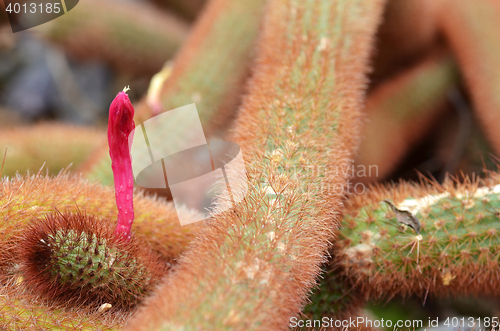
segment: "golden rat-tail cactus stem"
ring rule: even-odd
[[[464,1],[456,0],[444,0],[440,16],[440,21],[445,35],[458,59],[460,69],[463,73],[468,88],[470,92],[477,114],[496,153],[500,155],[500,132],[497,125],[500,121],[500,38],[500,2],[493,0]]]
[[[162,68],[165,61],[173,57],[188,35],[189,30],[188,25],[167,12],[158,10],[146,3],[139,4],[128,2],[121,2],[106,0],[81,0],[76,7],[63,16],[46,24],[32,29],[36,36],[42,37],[60,45],[71,55],[80,59],[98,59],[104,61],[117,70],[134,75],[151,75]]]
[[[130,239],[116,236],[111,220],[87,215],[81,212],[71,213],[56,213],[48,214],[45,218],[33,221],[25,231],[17,248],[20,256],[20,268],[24,285],[34,293],[48,300],[70,305],[80,304],[96,307],[107,303],[122,309],[131,308],[142,300],[158,282],[169,267],[163,262],[139,240],[134,237]]]
[[[159,75],[155,86],[151,88],[148,96],[136,108],[136,123],[140,123],[161,112],[171,110],[195,102],[206,137],[222,134],[220,133],[234,117],[235,110],[240,102],[252,60],[252,50],[258,31],[266,0],[241,1],[221,0],[214,0],[209,3],[198,20],[190,36],[175,58],[175,64],[172,68],[166,67]],[[107,145],[103,144],[89,159],[81,169],[87,178],[99,181],[106,185],[112,185],[113,181]]]
[[[357,160],[358,166],[363,166],[368,170],[366,175],[373,175],[369,177],[359,177],[360,181],[376,181],[384,178],[394,169],[405,154],[423,135],[427,133],[431,123],[435,121],[447,104],[447,92],[459,83],[459,78],[455,63],[450,56],[441,54],[431,56],[413,68],[380,85],[368,96],[365,108],[367,119],[362,131],[362,140]],[[372,168],[376,168],[377,171],[372,173]]]
[[[249,194],[236,208],[219,213],[201,232],[172,274],[146,303],[128,326],[128,330],[272,330],[288,328],[289,318],[298,313],[314,283],[338,220],[347,179],[344,175],[327,176],[336,167],[349,165],[357,140],[361,104],[366,83],[367,61],[382,9],[382,1],[318,0],[305,2],[297,0],[270,0],[254,76],[236,125],[236,142],[241,146],[247,165]],[[226,206],[226,200],[219,200],[219,207]]]
[[[81,127],[64,124],[52,123],[43,123],[34,125],[4,128],[0,132],[0,151],[2,163],[5,149],[7,147],[7,153],[2,174],[4,176],[13,176],[16,172],[24,173],[28,170],[37,171],[43,166],[51,174],[56,174],[65,168],[72,164],[71,170],[73,170],[86,160],[92,151],[105,140],[105,133],[96,129],[87,127]]]
[[[353,197],[347,202],[337,240],[332,249],[333,258],[330,262],[330,270],[325,274],[320,288],[312,298],[313,303],[306,311],[319,317],[323,314],[340,314],[358,304],[360,299],[364,300],[384,298],[389,299],[398,295],[404,297],[412,295],[420,297],[424,301],[428,296],[465,295],[500,295],[499,265],[500,229],[499,215],[500,205],[500,174],[492,173],[484,180],[466,178],[462,184],[448,179],[441,185],[432,181],[422,185],[403,183],[393,187],[374,187],[366,194]]]

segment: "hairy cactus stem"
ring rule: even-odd
[[[63,302],[69,307],[82,304],[86,306],[99,306],[107,303],[122,309],[131,308],[147,295],[166,270],[168,266],[160,261],[158,256],[136,239],[124,241],[122,237],[116,237],[109,220],[87,215],[81,212],[73,213],[65,213],[55,212],[42,219],[35,219],[24,234],[19,246],[20,264],[24,280],[22,281],[28,289],[36,289],[36,294],[52,302]]]
[[[428,296],[441,297],[450,295],[500,295],[499,266],[498,262],[500,238],[499,210],[500,174],[490,172],[486,179],[466,178],[460,183],[449,178],[442,184],[432,181],[418,185],[404,182],[397,186],[385,187],[380,186],[372,187],[369,192],[349,199],[332,253],[333,257],[319,289],[312,299],[313,303],[307,309],[308,313],[318,317],[323,314],[341,316],[365,300],[389,299],[397,295],[404,297],[412,295],[420,297],[424,302]],[[334,307],[343,307],[335,313],[327,306]]]

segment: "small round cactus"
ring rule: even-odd
[[[156,255],[138,244],[136,240],[127,241],[115,235],[110,222],[79,213],[52,213],[41,219],[35,220],[24,235],[20,246],[21,268],[26,286],[34,289],[43,296],[49,299],[67,301],[73,301],[78,304],[100,305],[106,303],[122,308],[129,308],[135,305],[147,294],[160,278],[166,268],[165,264],[160,263]]]

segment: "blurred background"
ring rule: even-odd
[[[47,120],[55,120],[80,125],[103,125],[107,123],[107,110],[116,93],[126,85],[131,85],[130,97],[133,102],[146,94],[151,77],[161,69],[165,62],[172,58],[187,36],[191,25],[203,7],[205,0],[159,0],[155,1],[129,0],[84,0],[65,15],[52,21],[18,33],[12,33],[5,10],[2,10],[0,37],[0,84],[1,122],[3,126],[19,123],[32,123]]]

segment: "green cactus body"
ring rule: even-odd
[[[4,178],[0,183],[0,266],[4,273],[9,271],[16,262],[18,254],[16,248],[19,243],[19,237],[34,218],[42,218],[52,213],[59,212],[72,212],[80,210],[90,216],[95,215],[105,219],[111,219],[110,223],[115,224],[117,213],[113,188],[103,187],[96,183],[90,183],[79,176],[69,176],[66,172],[54,177],[34,176],[18,176],[11,178]],[[188,244],[194,237],[198,225],[180,226],[176,213],[185,213],[187,218],[192,212],[185,209],[175,209],[173,205],[139,193],[134,196],[135,213],[136,217],[134,223],[134,236],[143,238],[148,247],[159,254],[165,262],[172,263],[186,248]]]
[[[88,305],[99,305],[107,303],[125,309],[135,306],[150,291],[152,287],[161,277],[168,267],[159,261],[156,255],[150,251],[138,247],[137,243],[121,241],[114,234],[109,220],[89,217],[81,213],[66,214],[56,213],[47,215],[46,219],[33,221],[20,243],[20,265],[26,286],[35,289],[44,297],[53,300]]]
[[[367,300],[415,295],[425,300],[427,296],[500,294],[499,264],[500,254],[500,194],[499,176],[493,173],[487,180],[465,180],[464,184],[453,183],[448,180],[445,184],[419,185],[404,183],[388,189],[376,187],[366,194],[353,197],[348,202],[337,240],[332,251],[333,258],[318,291],[312,297],[313,304],[306,308],[306,313],[315,316],[326,314],[342,316]],[[420,224],[420,233],[404,223],[412,224],[409,215],[414,216]],[[331,307],[341,307],[337,311]]]
[[[126,326],[130,330],[277,330],[289,326],[289,318],[299,311],[318,272],[343,200],[342,190],[347,181],[345,175],[329,176],[335,166],[344,166],[349,162],[357,137],[365,70],[370,47],[383,7],[381,1],[322,1],[274,0],[269,2],[255,73],[237,120],[235,139],[244,153],[249,188],[247,196],[235,208],[222,197],[218,206],[229,208],[214,217],[183,257],[175,273],[148,299],[146,307]],[[329,185],[341,188],[335,192],[327,189]]]
[[[52,258],[53,268],[49,269],[53,276],[59,276],[62,284],[66,284],[71,287],[80,287],[82,284],[101,287],[105,284],[112,290],[127,288],[130,292],[145,293],[141,288],[134,289],[137,283],[144,282],[148,282],[150,278],[145,269],[137,264],[137,260],[126,253],[114,247],[104,238],[98,238],[94,233],[91,237],[84,232],[78,233],[73,230],[67,232],[58,231],[53,235],[48,236],[47,243],[53,253]]]

